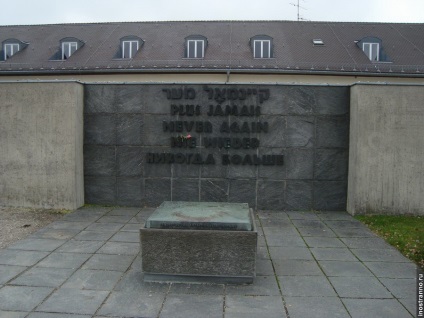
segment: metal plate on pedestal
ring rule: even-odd
[[[166,201],[161,204],[149,218],[146,223],[146,228],[172,229],[210,230],[222,230],[245,231],[251,231],[253,227],[251,221],[248,203],[231,203],[209,202],[196,202]]]

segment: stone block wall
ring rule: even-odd
[[[86,203],[134,206],[156,206],[165,200],[194,201],[247,202],[251,207],[261,209],[307,210],[344,210],[346,205],[349,121],[349,87],[270,85],[227,85],[103,84],[87,84],[85,88],[84,135],[84,170]],[[224,138],[230,147],[206,147],[207,139]],[[186,147],[172,147],[172,138],[183,137],[191,139],[180,139],[182,146],[191,143]],[[252,123],[261,123],[266,129],[253,128]],[[261,155],[276,156],[267,157],[270,161],[265,165]],[[186,121],[188,126],[178,126],[180,122]],[[232,110],[226,114],[226,105]],[[190,104],[195,108],[192,114]],[[179,139],[173,139],[175,146]],[[167,157],[160,157],[165,152]]]

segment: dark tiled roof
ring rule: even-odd
[[[314,72],[333,73],[337,72],[369,74],[381,73],[420,76],[424,75],[424,24],[368,23],[273,21],[197,21],[193,22],[144,22],[10,26],[0,26],[0,42],[13,38],[30,43],[25,49],[0,64],[0,74],[7,74],[19,72],[31,73],[50,72],[150,72],[155,71],[208,72],[229,69],[242,72],[305,73]],[[391,63],[372,63],[355,42],[367,36],[373,36],[382,40],[382,45]],[[274,39],[274,59],[253,59],[249,39],[256,35],[268,35]],[[204,59],[184,59],[184,38],[190,35],[203,35],[209,40]],[[144,40],[144,44],[135,57],[129,60],[117,59],[121,38],[129,35],[137,36]],[[53,61],[49,59],[59,52],[60,40],[66,37],[75,37],[85,42],[84,46],[76,52],[67,60]],[[319,38],[324,41],[324,46],[314,46],[311,40]]]

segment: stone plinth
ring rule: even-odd
[[[148,219],[145,227],[141,229],[142,268],[145,281],[176,281],[191,282],[252,283],[255,275],[255,266],[257,242],[257,231],[253,219],[252,213],[247,204],[228,203],[190,202],[164,202]]]

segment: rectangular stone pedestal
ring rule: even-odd
[[[247,204],[192,202],[164,202],[152,215],[140,232],[141,239],[142,267],[145,281],[171,281],[194,282],[238,283],[252,283],[255,276],[255,267],[257,243],[257,232],[252,213]]]

